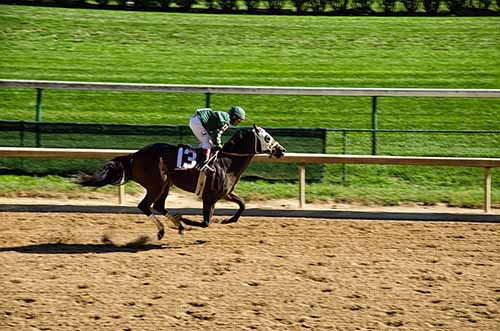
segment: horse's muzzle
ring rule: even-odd
[[[277,144],[273,149],[271,152],[271,156],[276,158],[280,158],[284,156],[286,151],[286,149],[282,146],[279,144]]]

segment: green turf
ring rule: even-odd
[[[0,78],[111,82],[283,86],[459,88],[500,88],[500,17],[316,17],[184,14],[50,8],[0,5]],[[341,184],[340,166],[329,166],[325,182],[308,186],[310,199],[371,200],[391,204],[398,201],[448,202],[466,205],[481,203],[482,194],[468,194],[481,188],[481,175],[470,169],[415,168],[348,166],[348,183]],[[93,91],[50,91],[44,91],[42,121],[160,124],[185,125],[195,109],[204,105],[205,97],[199,94],[141,93],[116,93]],[[242,105],[248,112],[248,124],[254,122],[265,127],[312,127],[366,129],[371,127],[371,99],[366,97],[314,97],[243,95],[212,95],[212,106],[217,109],[225,109],[234,104]],[[383,129],[500,130],[500,99],[378,98],[378,125]],[[397,155],[431,155],[500,157],[499,135],[411,134],[391,134],[379,134],[379,153]],[[1,89],[0,94],[0,120],[34,120],[36,91]],[[286,183],[270,185],[259,182],[242,182],[237,190],[249,196],[263,194],[269,196],[295,195],[296,185]],[[347,138],[347,153],[366,154],[371,153],[370,134],[350,133]],[[342,153],[342,135],[330,132],[328,153]],[[499,190],[494,171],[493,199],[498,202]]]

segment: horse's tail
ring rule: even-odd
[[[125,156],[117,157],[113,159],[106,162],[102,168],[98,170],[94,173],[90,175],[86,174],[80,174],[77,178],[76,182],[81,185],[84,186],[101,187],[107,185],[118,185],[122,184],[126,182],[130,179],[131,175],[131,155],[127,155]]]

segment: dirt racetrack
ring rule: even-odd
[[[341,330],[500,330],[500,226],[493,224],[351,221],[243,217],[238,224],[230,225],[212,224],[208,229],[191,229],[182,237],[170,228],[161,242],[154,239],[156,228],[146,217],[139,215],[30,213],[0,213],[0,330]]]

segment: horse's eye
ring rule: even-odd
[[[265,140],[266,143],[269,143],[271,139],[270,136],[265,136],[264,140]]]

